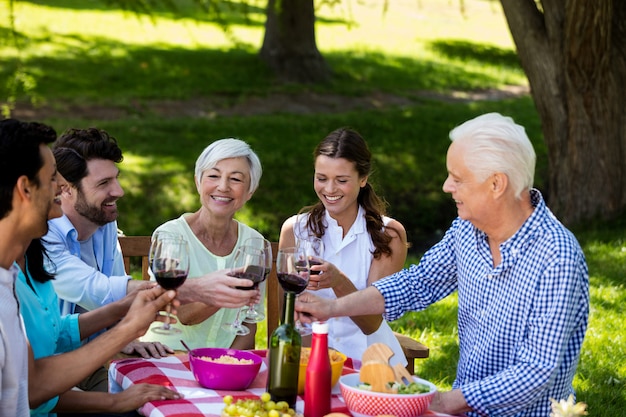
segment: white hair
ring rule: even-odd
[[[520,198],[523,191],[528,190],[533,187],[536,158],[536,154],[523,126],[516,124],[512,118],[504,116],[498,113],[487,113],[465,122],[452,130],[449,136],[452,141],[462,142],[468,145],[464,158],[466,165],[480,181],[484,181],[491,175],[498,172],[506,174],[512,186],[516,198]]]
[[[262,167],[259,158],[246,142],[233,138],[227,138],[218,140],[212,143],[205,148],[196,161],[195,170],[196,185],[200,187],[202,173],[209,169],[213,168],[222,160],[232,158],[243,157],[247,159],[250,169],[250,181],[249,192],[253,193],[258,187],[262,173]]]

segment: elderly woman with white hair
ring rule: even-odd
[[[247,143],[238,139],[229,138],[215,141],[205,148],[196,161],[194,178],[201,205],[197,211],[184,214],[159,226],[154,232],[164,231],[176,233],[185,237],[189,244],[190,254],[190,267],[188,281],[214,271],[229,268],[238,247],[243,245],[246,240],[252,238],[263,238],[260,233],[248,226],[234,219],[234,215],[252,196],[259,184],[262,173],[260,160]],[[248,335],[236,336],[233,332],[223,329],[222,325],[233,321],[239,309],[221,308],[197,302],[182,305],[178,308],[177,321],[172,327],[180,329],[183,333],[171,335],[157,334],[149,330],[141,340],[160,341],[175,349],[183,349],[179,342],[182,338],[190,348],[205,347],[231,347],[237,349],[253,349],[255,341],[256,324],[246,324],[251,330]]]

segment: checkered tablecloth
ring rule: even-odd
[[[253,351],[265,358],[259,373],[248,389],[244,391],[222,391],[206,389],[197,383],[191,371],[187,354],[172,355],[161,359],[149,359],[137,358],[117,360],[112,362],[109,368],[109,391],[115,393],[127,388],[133,384],[144,383],[158,384],[169,387],[184,395],[184,399],[176,400],[155,401],[147,403],[139,410],[140,414],[151,417],[189,417],[220,416],[221,412],[224,407],[223,396],[232,395],[235,400],[242,398],[257,398],[266,391],[267,367],[266,351]],[[332,390],[331,406],[332,411],[349,413],[340,394],[338,383]],[[343,374],[356,372],[360,364],[348,358],[344,366]],[[296,406],[296,411],[302,414],[304,406],[303,398],[299,395]]]
[[[232,395],[235,401],[240,398],[258,398],[266,391],[267,367],[266,350],[253,351],[264,359],[259,373],[248,389],[244,391],[222,391],[206,389],[197,383],[191,371],[187,354],[179,354],[160,359],[148,359],[138,358],[124,359],[113,361],[109,368],[109,392],[118,393],[134,384],[145,383],[157,384],[169,387],[184,395],[184,399],[176,400],[155,401],[147,403],[138,411],[142,415],[152,417],[219,417],[224,407],[223,396]],[[332,412],[340,412],[350,415],[340,393],[339,384],[335,384],[332,391],[331,408]],[[360,367],[360,361],[348,358],[341,374],[347,374],[357,372]],[[296,405],[296,411],[302,415],[304,407],[303,397],[299,396]],[[444,416],[429,411],[423,416]]]

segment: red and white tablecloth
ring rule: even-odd
[[[187,354],[172,355],[161,359],[150,359],[136,358],[117,360],[112,362],[109,368],[109,391],[115,393],[127,388],[133,384],[144,383],[157,384],[170,387],[183,395],[184,399],[176,400],[155,401],[147,403],[139,410],[140,414],[152,417],[183,417],[220,416],[224,407],[223,396],[232,395],[235,401],[240,398],[258,398],[266,391],[267,365],[266,351],[253,351],[265,358],[259,373],[248,389],[244,391],[227,391],[206,389],[197,383],[191,371]],[[331,404],[332,411],[349,413],[340,394],[338,383],[333,389]],[[343,374],[356,372],[354,368],[356,363],[357,370],[359,364],[349,358],[344,366]],[[303,398],[299,395],[296,406],[296,411],[302,414],[304,406]]]
[[[266,391],[267,367],[266,351],[253,351],[265,358],[259,373],[248,389],[244,391],[227,391],[206,389],[197,383],[191,371],[187,354],[172,355],[161,359],[148,359],[138,358],[124,359],[113,361],[109,368],[109,391],[113,393],[120,392],[134,384],[144,383],[157,384],[169,387],[182,394],[184,398],[177,400],[154,401],[147,403],[138,411],[142,415],[152,417],[219,417],[224,407],[223,396],[232,395],[235,401],[240,398],[258,398]],[[350,414],[340,394],[339,384],[335,384],[332,391],[331,406],[332,411]],[[357,372],[360,367],[360,361],[348,358],[341,374],[347,374]],[[303,397],[299,396],[296,405],[296,411],[302,415],[304,407]],[[428,411],[427,416],[436,416],[437,414]]]

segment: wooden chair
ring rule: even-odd
[[[151,243],[151,236],[118,236],[118,238],[121,248],[123,256],[125,269],[128,274],[131,270],[131,259],[136,257],[141,259],[141,278],[148,281],[150,278],[148,273],[149,261],[148,257]]]
[[[278,242],[272,242],[273,263],[271,272],[266,281],[266,304],[267,342],[269,347],[270,336],[280,323],[282,309],[283,291],[278,282],[276,271],[276,256],[278,252]],[[141,263],[142,279],[149,279],[148,270],[148,257],[150,246],[150,236],[119,236],[119,240],[123,254],[126,271],[129,272],[131,268],[130,259],[134,257],[141,257]],[[416,358],[427,358],[429,355],[429,348],[410,337],[399,333],[395,333],[401,345],[408,362],[407,369],[411,374],[414,374],[414,363]]]

